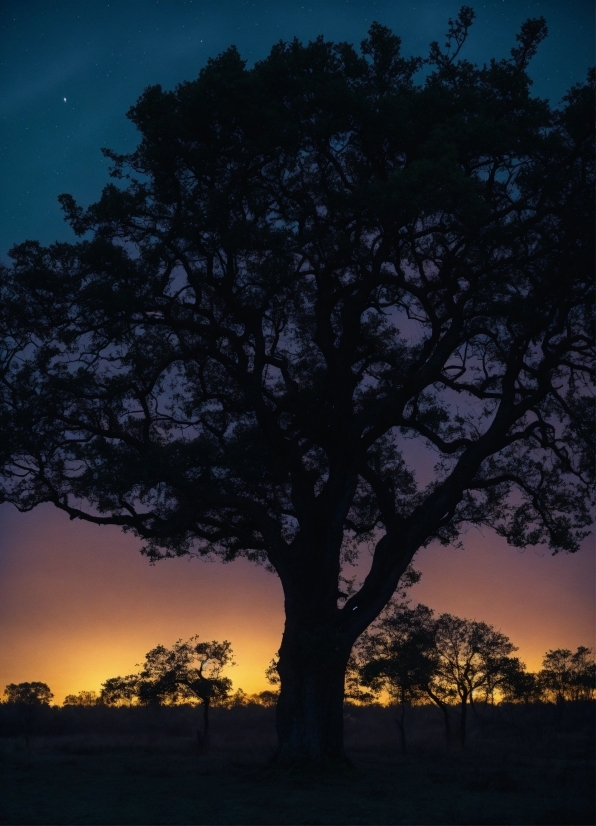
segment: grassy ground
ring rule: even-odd
[[[397,753],[392,739],[395,735],[389,710],[350,710],[346,738],[354,769],[338,776],[312,778],[271,775],[262,769],[273,743],[273,720],[269,710],[260,710],[251,716],[239,709],[233,715],[223,710],[213,719],[213,744],[209,755],[197,756],[192,737],[153,731],[147,734],[103,732],[34,737],[27,749],[22,737],[0,737],[0,822],[14,824],[512,824],[594,824],[594,781],[593,734],[590,730],[553,731],[543,725],[539,746],[526,732],[487,726],[473,731],[467,751],[446,751],[434,720],[426,711],[413,721],[410,751],[406,756]]]

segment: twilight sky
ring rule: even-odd
[[[443,41],[448,17],[456,14],[462,0],[376,0],[220,0],[216,3],[203,0],[62,0],[3,0],[0,14],[0,259],[13,243],[25,240],[74,240],[55,199],[67,191],[83,204],[96,200],[107,177],[107,164],[98,150],[104,146],[126,152],[136,145],[135,129],[123,116],[147,85],[159,83],[166,88],[195,77],[206,61],[234,42],[249,64],[265,56],[276,40],[325,38],[360,43],[373,19],[389,26],[402,37],[405,54],[426,54],[431,39]],[[235,684],[250,692],[265,689],[264,669],[277,649],[283,625],[281,586],[275,577],[243,561],[227,565],[186,559],[166,561],[152,568],[138,552],[138,542],[115,529],[72,522],[48,505],[21,516],[10,506],[0,506],[0,693],[8,682],[47,681],[60,702],[66,693],[98,688],[107,677],[131,672],[149,648],[199,633],[203,639],[230,639],[239,665],[229,672]],[[422,582],[412,590],[412,598],[436,609],[490,622],[509,635],[530,668],[537,668],[546,648],[594,645],[595,583],[594,543],[590,537],[579,554],[552,557],[547,549],[517,551],[489,532],[469,531],[462,550],[431,547],[419,553],[414,565],[424,572]],[[531,65],[535,93],[557,103],[570,85],[585,79],[587,68],[594,63],[594,8],[592,0],[493,0],[468,2],[478,14],[463,56],[477,62],[507,55],[522,21],[531,16],[545,15],[551,33]]]

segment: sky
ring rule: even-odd
[[[401,35],[405,54],[425,54],[432,39],[443,43],[448,18],[457,15],[460,0],[399,0],[255,0],[116,0],[62,0],[3,0],[0,12],[0,260],[5,260],[12,244],[33,238],[45,243],[75,239],[63,220],[56,196],[67,191],[84,205],[96,200],[109,177],[101,146],[125,153],[136,145],[135,129],[124,115],[146,86],[160,83],[165,89],[195,77],[207,60],[234,43],[249,65],[264,57],[277,40],[325,38],[360,43],[374,19]],[[73,522],[47,505],[25,515],[0,505],[0,694],[7,682],[47,681],[59,703],[67,693],[97,688],[109,677],[132,672],[150,648],[197,634],[203,639],[230,639],[238,665],[229,672],[235,685],[250,693],[267,688],[263,671],[278,647],[283,627],[283,602],[280,584],[274,576],[244,560],[226,565],[190,559],[169,560],[152,567],[138,552],[139,541],[112,528]],[[414,564],[424,575],[410,597],[435,609],[489,622],[511,637],[528,667],[536,669],[547,648],[595,645],[595,570],[593,537],[587,538],[579,554],[552,556],[547,548],[516,550],[490,532],[473,530],[463,537],[463,549],[431,547],[419,552]],[[592,0],[497,0],[473,3],[477,16],[463,56],[479,63],[507,56],[522,21],[542,14],[547,19],[549,35],[530,67],[535,93],[557,104],[570,86],[585,79],[587,68],[594,63],[594,6]]]

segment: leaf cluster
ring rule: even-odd
[[[42,705],[49,705],[54,696],[47,684],[38,681],[36,682],[25,682],[17,684],[11,683],[7,685],[4,691],[5,702],[15,704],[26,707],[32,707]]]
[[[198,642],[198,635],[186,641],[179,640],[170,648],[160,645],[148,651],[140,671],[136,674],[108,679],[102,686],[101,701],[108,705],[133,704],[148,705],[174,704],[184,702],[223,702],[231,692],[232,682],[228,677],[222,676],[222,670],[227,666],[234,664],[231,644],[227,641]]]

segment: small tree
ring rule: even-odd
[[[436,656],[431,609],[421,605],[411,610],[405,603],[392,601],[370,631],[365,633],[358,642],[355,651],[355,659],[358,666],[357,673],[361,684],[376,694],[385,689],[399,709],[396,719],[399,730],[402,752],[406,752],[405,710],[408,705],[429,697],[436,703],[447,716],[446,731],[449,740],[449,725],[446,704],[440,696],[441,689],[437,686],[433,692],[432,684],[436,669]]]
[[[474,700],[480,698],[488,702],[497,686],[505,679],[508,657],[516,648],[507,637],[486,623],[468,620],[444,613],[434,623],[434,642],[437,654],[436,673],[438,681],[454,690],[459,699],[460,711],[460,741],[463,748],[466,738],[466,726],[468,705],[475,711]]]
[[[29,745],[29,739],[31,734],[33,721],[37,711],[43,706],[48,706],[54,696],[48,685],[42,682],[24,682],[17,684],[8,684],[5,689],[4,694],[7,703],[16,705],[19,711],[23,721],[27,746]]]
[[[509,657],[503,664],[499,686],[503,702],[528,705],[540,700],[542,696],[542,688],[537,674],[527,671],[525,664],[516,657]]]
[[[66,696],[63,702],[63,706],[78,706],[89,707],[98,705],[102,702],[101,697],[96,691],[88,691],[82,690],[77,695],[71,694]]]
[[[109,706],[132,705],[138,703],[138,692],[139,676],[136,674],[119,677],[109,678],[102,686],[100,694],[100,698],[101,702]]]
[[[592,649],[580,645],[575,653],[568,649],[562,649],[548,650],[543,659],[543,667],[539,674],[539,680],[547,697],[559,704],[569,701],[584,699],[591,699],[594,695],[596,670],[596,666]]]
[[[209,739],[209,709],[213,701],[224,701],[231,691],[232,681],[227,677],[222,676],[222,670],[227,666],[234,664],[231,644],[227,641],[198,642],[199,638],[197,634],[187,641],[179,640],[170,648],[160,645],[149,651],[139,673],[123,678],[113,678],[104,683],[102,694],[105,702],[112,704],[135,701],[141,705],[158,705],[200,701],[204,708],[202,733],[197,732],[200,747],[206,747]]]
[[[579,646],[577,650],[572,656],[572,699],[577,700],[589,700],[593,699],[596,688],[596,661],[592,649],[584,646]]]
[[[54,696],[48,685],[42,682],[24,682],[17,684],[8,684],[5,689],[4,694],[7,703],[14,703],[22,706],[31,707],[45,705],[49,705]]]
[[[250,700],[266,708],[271,708],[276,707],[279,696],[279,691],[265,690],[250,696]]]
[[[245,707],[251,702],[250,698],[242,688],[238,688],[233,694],[229,694],[226,698],[224,704],[228,708],[234,708]]]

